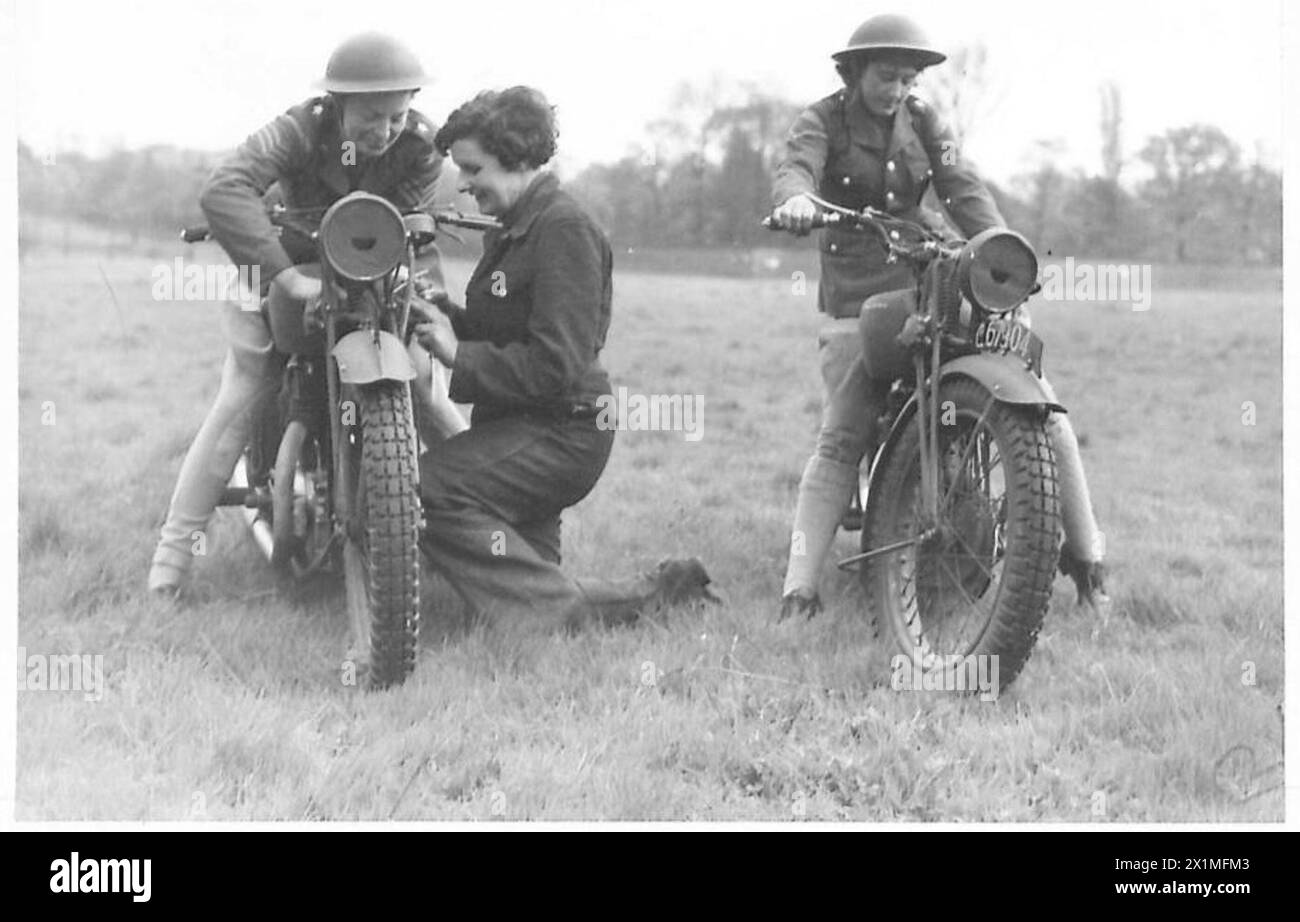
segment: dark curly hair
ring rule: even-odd
[[[541,167],[555,155],[558,132],[553,108],[540,91],[523,85],[500,91],[483,91],[453,111],[435,137],[434,143],[445,156],[456,141],[472,139],[487,153],[494,155],[506,170]]]

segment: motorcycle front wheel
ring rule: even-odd
[[[890,641],[914,687],[969,691],[974,675],[996,675],[999,688],[1009,686],[1028,660],[1048,607],[1057,557],[1059,506],[1056,467],[1041,407],[1001,404],[974,379],[958,378],[941,386],[938,437],[938,517],[931,522],[922,502],[919,420],[914,414],[899,438],[879,462],[883,466],[871,489],[862,537],[863,552],[896,545],[896,549],[868,558],[860,572],[878,632]]]
[[[401,683],[414,669],[419,626],[419,527],[421,508],[418,487],[417,445],[409,389],[405,382],[382,381],[357,388],[357,426],[351,443],[353,484],[352,498],[357,514],[344,542],[343,558],[347,605],[360,674],[370,688],[382,688]]]

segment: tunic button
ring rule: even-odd
[[[829,248],[831,252],[836,252],[837,250],[837,244],[833,243],[831,244],[830,244]]]
[[[847,176],[842,178],[842,184],[846,186],[850,185],[851,181],[849,177]]]
[[[886,192],[886,198],[888,201],[892,201],[895,199],[895,195],[892,191]]]
[[[896,170],[895,162],[891,160],[887,162],[886,166],[887,170],[892,171]]]

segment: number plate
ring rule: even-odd
[[[1003,318],[990,318],[981,323],[975,333],[972,342],[975,347],[983,352],[1012,355],[1021,358],[1037,377],[1042,375],[1041,363],[1044,345],[1041,339],[1031,330],[1015,320]]]

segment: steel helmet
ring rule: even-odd
[[[415,90],[433,81],[421,65],[417,56],[412,50],[389,35],[375,31],[352,36],[340,44],[330,56],[324,78],[315,83],[318,88],[337,93],[377,93]]]
[[[905,16],[894,14],[882,14],[871,18],[861,24],[852,34],[847,47],[833,54],[833,59],[840,61],[862,52],[879,51],[907,52],[915,56],[921,66],[930,66],[946,61],[946,55],[932,48],[923,30],[914,22]]]

